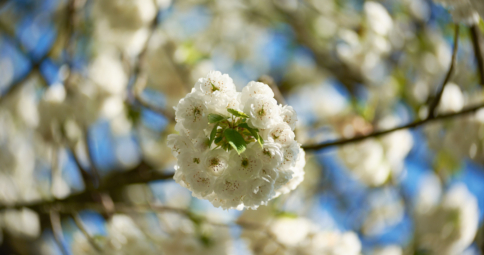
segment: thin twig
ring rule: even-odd
[[[59,214],[57,211],[51,210],[49,213],[51,226],[53,232],[54,238],[61,251],[64,255],[69,255],[69,253],[67,249],[64,245],[63,243],[63,239],[62,228]]]
[[[97,251],[102,252],[103,249],[100,247],[88,232],[85,227],[82,221],[82,220],[77,212],[73,212],[75,213],[72,213],[72,218],[73,218],[76,225],[80,230],[86,238],[88,241]]]
[[[132,90],[135,98],[142,106],[156,112],[161,114],[171,121],[175,121],[175,117],[173,113],[167,110],[153,105],[145,101],[142,96],[142,93],[147,84],[148,80],[147,74],[145,72],[143,67],[148,49],[149,43],[155,32],[157,28],[157,16],[155,16],[151,22],[150,27],[150,33],[143,46],[135,61],[134,66],[131,77],[135,77]]]
[[[94,187],[94,181],[92,176],[91,175],[84,167],[81,163],[79,158],[74,148],[71,147],[70,150],[72,154],[74,161],[74,162],[80,171],[82,179],[85,185],[85,188],[89,190],[93,189]]]
[[[105,208],[101,205],[97,203],[57,203],[44,207],[41,212],[53,212],[71,214],[76,222],[76,224],[86,236],[90,240],[96,245],[95,241],[91,238],[83,226],[82,222],[76,212],[78,211],[87,209],[96,211],[101,213],[105,212]],[[195,217],[193,213],[186,209],[178,208],[168,206],[151,204],[143,205],[145,204],[137,205],[121,203],[117,203],[115,209],[115,213],[122,213],[126,214],[137,213],[155,212],[162,213],[176,213],[190,218]],[[228,227],[239,226],[245,229],[247,229],[264,232],[268,237],[274,240],[280,247],[286,249],[285,245],[279,242],[272,232],[268,230],[262,225],[244,221],[240,221],[225,223],[212,221],[204,216],[196,215],[197,219],[208,224],[221,227]]]
[[[454,113],[445,114],[439,115],[431,119],[429,118],[423,120],[417,121],[390,129],[381,131],[374,132],[370,134],[362,136],[358,136],[353,138],[347,139],[341,139],[333,141],[312,145],[304,145],[301,147],[307,151],[315,150],[319,150],[325,148],[344,145],[358,142],[366,139],[371,138],[382,136],[399,130],[409,129],[419,127],[431,122],[449,119],[462,116],[473,113],[482,108],[484,108],[484,103],[478,105],[466,108],[458,112]]]
[[[133,87],[133,93],[136,100],[139,104],[146,108],[150,110],[158,113],[164,116],[169,120],[173,122],[175,121],[175,116],[172,112],[160,107],[158,107],[150,103],[143,99],[142,94],[142,93],[147,82],[147,78],[146,74],[142,73],[140,73],[137,77],[135,85]]]
[[[96,188],[100,186],[101,184],[101,177],[99,172],[96,166],[93,158],[94,156],[92,151],[90,147],[89,146],[89,130],[87,127],[83,129],[85,148],[87,157],[90,167],[91,173],[94,178],[92,180],[92,185]]]
[[[75,194],[71,194],[67,197],[62,199],[33,201],[31,202],[23,202],[11,205],[0,204],[0,210],[11,208],[18,208],[27,207],[35,211],[38,211],[47,206],[60,203],[68,203],[78,201],[93,201],[94,198],[99,198],[99,193],[105,191],[110,191],[132,184],[146,183],[151,181],[162,180],[168,180],[173,178],[173,173],[167,174],[152,169],[152,167],[145,162],[141,162],[139,165],[128,171],[118,171],[104,177],[98,188],[94,191],[88,190],[84,190],[83,192]],[[104,205],[98,205],[100,206],[104,208]]]
[[[11,41],[16,49],[22,51],[22,55],[28,58],[30,62],[31,66],[30,70],[26,74],[12,82],[8,87],[9,88],[6,92],[2,94],[0,92],[0,104],[7,98],[21,88],[21,84],[25,83],[31,76],[32,74],[37,72],[46,85],[50,84],[45,78],[40,71],[40,66],[45,60],[49,59],[49,57],[55,49],[54,44],[55,46],[56,42],[62,38],[58,32],[56,38],[48,52],[40,58],[36,60],[31,57],[27,52],[27,51],[21,42],[16,36],[15,34],[8,32],[8,28],[6,27],[0,22],[0,31],[8,35],[12,39]]]
[[[450,66],[443,82],[439,90],[431,104],[429,108],[429,112],[428,118],[430,119],[435,117],[435,111],[440,102],[442,95],[446,85],[449,81],[452,75],[454,68],[456,60],[456,57],[458,49],[459,28],[459,24],[455,24],[455,29],[454,40],[453,51]]]
[[[482,49],[481,44],[481,36],[478,25],[474,23],[470,28],[471,39],[474,51],[475,56],[477,61],[479,77],[480,79],[480,84],[484,86],[484,58]]]

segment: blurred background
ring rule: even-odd
[[[295,190],[254,211],[223,210],[195,197],[171,179],[176,162],[166,144],[166,135],[174,133],[173,108],[191,89],[197,80],[213,69],[231,75],[239,91],[250,81],[258,79],[276,84],[287,102],[298,114],[296,138],[303,146],[341,138],[349,138],[427,118],[430,106],[448,71],[453,54],[455,23],[446,8],[427,0],[266,0],[1,0],[0,9],[0,254],[327,254],[336,255],[369,254],[391,255],[414,254],[483,254],[482,221],[484,210],[484,111],[431,122],[411,130],[401,130],[385,136],[306,152],[305,181]],[[479,52],[484,22],[473,25],[460,24],[454,72],[446,85],[436,112],[440,114],[451,114],[484,101],[480,79]]]

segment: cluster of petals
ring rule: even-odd
[[[433,1],[442,5],[448,9],[452,16],[455,22],[462,23],[469,25],[476,24],[479,22],[479,16],[484,15],[484,3],[479,0],[435,0]]]
[[[443,196],[440,202],[423,207],[417,207],[415,219],[416,219],[416,234],[418,242],[418,248],[430,251],[434,254],[441,254],[445,255],[458,254],[462,254],[467,247],[472,244],[478,229],[479,211],[477,198],[470,192],[464,184],[457,184],[448,190]]]
[[[169,214],[158,217],[170,223],[170,231],[158,229],[149,228],[127,215],[121,214],[116,214],[106,222],[106,233],[102,235],[96,235],[96,237],[89,241],[81,231],[74,232],[71,246],[73,255],[130,255],[134,254],[153,255],[163,254],[178,255],[225,255],[232,254],[231,249],[231,237],[226,228],[216,227],[210,225],[202,224],[197,228],[193,222],[189,220],[180,218],[179,215]],[[90,242],[97,242],[97,250]]]
[[[241,237],[248,242],[248,248],[256,255],[352,255],[357,255],[361,254],[361,244],[356,233],[350,231],[346,232],[342,232],[333,230],[324,230],[317,227],[315,223],[306,218],[294,217],[279,217],[273,218],[269,221],[259,214],[244,213],[238,221],[261,224],[263,222],[270,222],[266,227],[267,233],[245,229],[242,232]]]
[[[241,92],[237,92],[233,81],[227,74],[223,74],[217,71],[212,71],[204,78],[199,79],[190,93],[180,100],[175,110],[177,134],[168,135],[168,144],[177,160],[175,175],[174,179],[181,185],[189,189],[195,197],[209,200],[214,206],[230,209],[257,208],[275,197],[289,192],[297,187],[302,181],[304,176],[305,154],[295,139],[294,129],[297,119],[296,113],[291,106],[278,105],[272,90],[268,85],[258,82],[250,82]],[[234,109],[247,117],[243,120],[253,130],[257,130],[262,142],[248,142],[245,150],[241,153],[234,150],[227,150],[209,141],[211,131],[217,128],[214,123],[210,124],[208,120],[209,114],[216,114],[233,119],[238,117],[231,116],[227,109]]]

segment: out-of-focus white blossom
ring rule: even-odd
[[[401,222],[404,216],[404,203],[400,199],[400,198],[387,189],[381,191],[374,194],[370,199],[371,208],[363,223],[362,230],[363,234],[368,236],[372,236],[379,235],[389,228],[390,228]]]
[[[40,234],[41,230],[40,226],[40,222],[38,214],[30,209],[26,208],[23,208],[18,210],[14,209],[10,209],[3,211],[0,215],[1,219],[0,222],[3,222],[3,228],[11,235],[19,238],[36,239]]]
[[[364,10],[368,23],[372,30],[381,35],[387,35],[391,30],[393,26],[393,21],[386,9],[380,4],[376,2],[371,1],[367,1],[364,5]]]
[[[160,244],[163,254],[178,255],[229,255],[233,254],[231,236],[227,228],[214,226],[209,224],[201,224],[200,226],[196,226],[192,222],[188,222],[186,219],[167,217],[172,215],[163,215],[159,217],[166,217],[166,221],[170,221],[170,226],[171,231],[168,231],[168,237],[162,238]]]
[[[475,24],[479,22],[479,14],[482,16],[484,13],[484,3],[479,0],[434,0],[434,2],[439,3],[446,7],[452,15],[454,21],[458,23],[462,23],[470,25]]]
[[[246,240],[250,249],[254,255],[329,255],[358,255],[361,251],[361,245],[357,235],[352,232],[343,232],[322,230],[318,229],[314,223],[307,219],[303,218],[296,218],[282,217],[269,220],[265,214],[262,218],[255,217],[259,214],[258,210],[256,215],[247,212],[238,220],[242,222],[264,224],[268,224],[267,229],[268,233],[264,232],[259,229],[243,229],[241,237]]]
[[[446,193],[440,203],[427,211],[421,212],[417,211],[416,218],[416,238],[419,248],[430,250],[434,254],[439,254],[448,255],[459,254],[467,248],[473,241],[477,231],[478,225],[479,211],[476,198],[471,194],[462,183],[453,187]]]
[[[429,147],[446,156],[447,159],[459,160],[465,158],[470,158],[478,162],[484,162],[484,157],[482,152],[484,151],[484,137],[482,131],[484,128],[484,118],[482,118],[484,111],[480,110],[475,114],[461,118],[459,121],[454,121],[450,123],[434,123],[425,127],[425,133],[429,142]]]
[[[391,245],[389,246],[381,247],[374,250],[372,254],[373,255],[403,255],[403,251],[401,247],[395,245]]]
[[[364,13],[365,21],[368,27],[367,31],[361,36],[352,30],[346,29],[340,29],[339,34],[340,41],[337,45],[336,50],[339,58],[353,69],[361,73],[367,80],[374,82],[381,80],[382,58],[388,54],[391,50],[391,45],[388,39],[389,34],[393,27],[393,21],[387,10],[379,3],[372,1],[366,1],[364,4]]]
[[[348,169],[355,178],[368,185],[373,186],[378,186],[383,184],[389,178],[391,173],[395,174],[399,173],[403,166],[403,162],[405,158],[410,151],[413,145],[413,140],[409,130],[400,130],[380,138],[372,139],[367,139],[361,142],[339,148],[339,155]],[[383,128],[387,128],[391,127],[395,120],[389,119],[390,121],[384,121],[379,125]]]
[[[89,255],[93,254],[106,255],[120,255],[143,254],[150,255],[161,254],[157,243],[151,242],[148,238],[138,227],[128,215],[114,215],[107,224],[107,236],[98,238],[99,244],[102,249],[102,252],[97,251],[88,241],[84,235],[80,232],[75,232],[72,245],[72,253],[75,255]]]
[[[441,98],[439,104],[438,110],[442,113],[457,112],[461,110],[464,106],[464,96],[461,91],[459,87],[454,83],[448,83],[445,87]]]
[[[182,255],[226,255],[231,254],[230,243],[231,245],[231,237],[227,228],[213,226],[205,224],[201,224],[197,227],[191,220],[185,219],[179,215],[167,214],[161,214],[159,219],[165,229],[163,232],[152,232],[136,224],[128,215],[113,215],[107,224],[107,236],[95,236],[94,241],[98,243],[102,251],[96,251],[81,232],[75,232],[72,245],[72,251],[74,255],[89,255],[93,254],[104,255],[129,255],[136,254],[155,255],[159,254]]]
[[[107,0],[105,1],[98,1],[94,2],[93,13],[96,23],[95,37],[102,48],[110,49],[112,46],[116,46],[120,49],[126,51],[129,55],[133,55],[139,52],[148,38],[149,33],[148,28],[149,23],[156,17],[157,9],[154,1],[150,0]]]
[[[256,208],[261,204],[265,204],[271,199],[294,189],[301,183],[304,177],[305,154],[295,140],[294,129],[297,118],[296,112],[289,106],[279,106],[273,98],[274,94],[268,85],[258,82],[251,82],[240,92],[236,92],[234,83],[228,75],[210,71],[206,78],[199,79],[191,93],[181,100],[176,108],[176,129],[180,134],[168,136],[167,142],[178,161],[174,178],[179,184],[191,190],[195,197],[210,200],[216,207],[241,209],[245,207]],[[233,148],[227,143],[229,138],[225,132],[232,130],[245,139],[244,151],[228,151]],[[209,116],[219,116],[217,124],[209,123]],[[210,141],[212,131],[214,135]]]

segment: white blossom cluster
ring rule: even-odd
[[[107,231],[107,236],[95,236],[94,240],[98,245],[101,250],[96,250],[93,246],[81,232],[75,232],[71,246],[73,255],[130,255],[134,254],[155,255],[161,254],[172,255],[226,255],[231,254],[230,250],[231,238],[227,228],[217,227],[203,224],[197,225],[189,220],[180,218],[179,215],[170,215],[176,218],[160,216],[160,220],[170,224],[169,228],[162,233],[158,233],[152,231],[148,231],[136,223],[130,216],[118,214],[112,217],[106,225]]]
[[[160,244],[163,252],[162,254],[177,255],[230,255],[234,253],[232,238],[228,228],[221,226],[216,226],[209,223],[196,222],[186,219],[182,219],[183,216],[177,215],[164,214],[160,216],[160,220],[164,221],[168,230],[168,237],[165,237],[160,240]]]
[[[409,130],[400,130],[392,133],[381,138],[371,139],[367,139],[361,142],[352,145],[344,146],[338,150],[339,155],[343,162],[355,178],[367,185],[372,186],[379,186],[385,183],[392,174],[398,174],[403,167],[403,162],[405,158],[410,151],[413,145],[413,140]],[[392,118],[387,118],[382,121],[379,127],[386,128],[394,126],[396,120]]]
[[[473,241],[477,231],[478,225],[479,211],[476,197],[471,194],[464,185],[456,185],[446,193],[440,203],[418,207],[416,211],[416,234],[419,248],[431,251],[434,254],[450,255],[457,254],[461,254]]]
[[[304,176],[305,154],[296,141],[294,131],[297,119],[296,113],[291,106],[278,105],[274,97],[274,93],[268,85],[258,82],[250,82],[241,92],[237,92],[234,83],[230,77],[217,71],[212,71],[204,78],[199,79],[190,93],[180,101],[176,108],[176,128],[179,133],[168,136],[168,144],[177,160],[175,179],[178,183],[192,191],[194,196],[212,201],[212,205],[226,209],[233,208],[241,209],[245,207],[254,209],[275,197],[295,189],[302,181]]]
[[[434,123],[425,127],[424,130],[428,139],[429,147],[437,152],[448,161],[453,161],[457,162],[462,159],[469,158],[480,163],[484,162],[484,139],[482,131],[484,128],[484,111],[480,110],[473,114],[469,115],[462,118],[458,121],[454,121],[450,123]],[[439,113],[451,113],[461,111],[465,105],[469,105],[476,101],[482,101],[481,96],[477,95],[475,99],[473,95],[464,94],[458,85],[453,83],[448,83],[445,87],[439,107],[437,109]],[[456,169],[447,169],[451,171]]]
[[[347,255],[357,255],[361,253],[361,244],[357,235],[353,232],[322,231],[315,228],[315,224],[309,220],[304,218],[297,218],[281,217],[273,220],[267,227],[268,233],[258,230],[244,229],[240,238],[247,240],[248,244],[254,255]]]
[[[336,50],[337,55],[343,62],[351,67],[351,69],[361,73],[364,77],[370,81],[374,81],[378,74],[378,70],[384,65],[383,59],[391,52],[392,46],[389,37],[394,27],[394,21],[384,6],[377,2],[371,1],[365,1],[363,10],[365,26],[367,30],[363,33],[358,33],[350,29],[342,29],[337,33],[340,40],[337,45]]]
[[[41,232],[41,228],[39,216],[36,212],[28,208],[24,208],[20,209],[10,209],[0,212],[0,232],[2,232],[2,229],[11,236],[18,238],[28,239],[32,240],[37,238]],[[0,234],[0,245],[2,242],[2,234]]]
[[[107,236],[95,237],[95,240],[101,248],[101,252],[95,249],[82,232],[75,232],[73,238],[73,242],[71,245],[73,255],[80,255],[95,254],[99,255],[104,254],[122,255],[135,254],[144,254],[148,255],[153,254],[159,254],[159,251],[153,242],[151,242],[137,226],[129,216],[119,214],[113,216],[107,224]]]
[[[480,0],[434,0],[435,2],[440,4],[447,8],[451,14],[455,22],[462,23],[470,25],[475,24],[479,22],[479,15],[484,16],[484,3]]]

